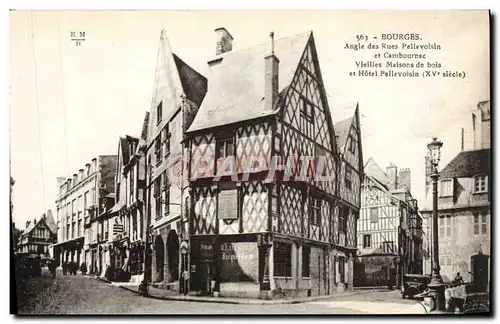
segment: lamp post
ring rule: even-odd
[[[431,158],[432,172],[431,176],[433,187],[433,203],[432,226],[432,237],[433,251],[432,274],[431,281],[428,286],[429,288],[429,296],[433,298],[434,302],[434,313],[438,313],[445,312],[445,296],[444,292],[445,286],[440,274],[439,255],[438,220],[438,199],[437,194],[439,173],[438,170],[438,165],[440,160],[441,148],[443,144],[442,142],[437,140],[437,138],[433,138],[432,142],[427,145]]]
[[[151,183],[152,168],[151,164],[147,163],[147,152],[145,146],[141,151],[143,152],[145,160],[145,169],[147,177],[145,182],[144,199],[145,209],[144,207],[146,222],[146,228],[144,232],[145,238],[144,261],[144,278],[139,288],[141,295],[145,296],[149,296],[149,285],[151,281],[150,277],[152,272],[151,265],[151,258],[150,235],[151,211],[149,198],[150,200],[148,181]]]

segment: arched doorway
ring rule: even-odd
[[[155,244],[156,270],[156,282],[160,282],[164,280],[164,254],[165,252],[164,247],[164,243],[162,237],[158,235],[155,240]]]
[[[170,282],[179,280],[179,241],[178,236],[175,230],[170,230],[167,237],[167,250],[168,264],[169,278],[168,278]]]

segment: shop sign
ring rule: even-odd
[[[200,257],[201,261],[207,261],[209,262],[213,260],[213,245],[211,244],[207,244],[201,243],[200,246]]]
[[[224,282],[238,282],[245,281],[258,282],[258,268],[259,264],[258,255],[258,248],[256,242],[229,242],[221,245],[221,280]]]

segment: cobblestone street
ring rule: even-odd
[[[355,295],[326,300],[297,304],[263,305],[228,304],[161,300],[141,297],[134,293],[89,277],[78,275],[74,276],[58,274],[55,280],[45,270],[41,277],[27,279],[19,282],[17,296],[19,314],[200,314],[300,314],[369,314],[378,313],[382,310],[398,312],[394,305],[398,305],[401,310],[419,310],[416,301],[401,300],[398,292],[376,292],[368,291]]]

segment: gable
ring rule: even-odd
[[[183,94],[182,84],[172,50],[165,30],[161,30],[160,43],[158,51],[155,73],[155,79],[153,89],[153,96],[151,102],[151,112],[149,116],[150,120],[148,124],[148,139],[151,140],[157,136],[165,124],[181,105],[182,102],[181,97]],[[162,118],[159,124],[157,116],[158,108],[161,103]]]
[[[294,78],[288,88],[283,107],[281,112],[283,120],[317,143],[328,149],[332,152],[336,152],[335,141],[333,136],[334,130],[330,113],[314,44],[314,40],[311,34],[295,72]]]

